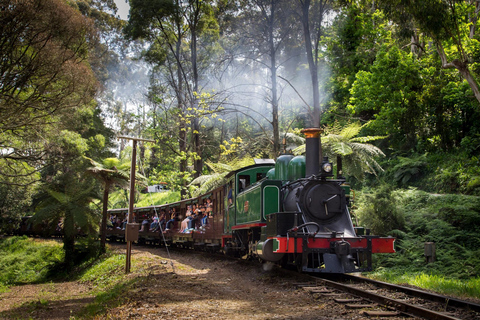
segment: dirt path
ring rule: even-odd
[[[360,313],[350,314],[330,300],[316,300],[309,294],[296,288],[292,283],[299,282],[298,275],[293,276],[280,269],[265,273],[260,266],[237,260],[224,260],[193,252],[171,252],[171,260],[164,249],[142,248],[134,247],[131,277],[140,277],[141,281],[137,282],[132,289],[124,292],[125,302],[115,307],[111,307],[106,313],[97,315],[95,319],[263,319],[365,319]],[[78,312],[95,300],[90,286],[76,282],[64,282],[13,287],[9,292],[0,295],[0,319],[78,319]],[[124,245],[117,249],[124,253]]]

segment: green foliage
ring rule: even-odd
[[[369,143],[377,140],[384,139],[384,136],[359,136],[361,131],[368,123],[362,126],[360,123],[356,122],[349,123],[343,126],[336,122],[325,129],[326,135],[321,137],[322,148],[324,155],[329,157],[332,161],[338,156],[341,156],[343,160],[343,170],[345,174],[352,176],[360,180],[364,178],[365,173],[369,173],[375,175],[379,171],[383,171],[382,167],[377,163],[376,158],[385,156],[381,149]],[[305,152],[305,143],[292,151],[297,155]]]
[[[398,200],[393,192],[393,188],[388,185],[381,185],[374,189],[372,193],[368,193],[364,192],[360,197],[358,204],[359,208],[357,212],[361,225],[364,225],[372,230],[373,234],[382,235],[386,235],[397,229],[403,229],[405,224],[404,214],[398,206]]]
[[[381,45],[392,42],[392,27],[381,11],[374,11],[367,7],[355,3],[351,3],[337,14],[331,30],[327,30],[328,34],[324,41],[327,48],[327,52],[331,65],[332,74],[331,85],[333,94],[331,104],[332,108],[326,111],[326,115],[329,119],[328,123],[338,119],[337,115],[347,116],[348,112],[345,109],[348,104],[351,95],[350,90],[355,80],[355,76],[360,70],[368,71],[375,60],[375,57]]]
[[[24,236],[22,237],[13,237],[0,239],[0,254],[2,257],[0,260],[0,288],[13,285],[43,282],[49,279],[50,271],[63,262],[64,253],[60,244],[55,241],[49,241],[37,242]]]
[[[480,175],[480,160],[476,157],[468,157],[459,155],[455,155],[451,155],[443,156],[431,178],[431,183],[436,191],[436,192],[453,193],[461,193],[473,195],[480,195],[480,187],[479,183]]]
[[[411,184],[420,178],[425,171],[427,164],[426,154],[411,158],[401,157],[397,157],[398,163],[392,168],[394,180],[399,186],[407,186]]]
[[[153,193],[142,193],[139,198],[135,205],[139,207],[155,205],[160,205],[180,201],[180,192],[178,191],[165,191],[167,192]]]
[[[444,295],[476,298],[480,297],[480,278],[462,279],[464,280],[454,279],[440,275],[435,275],[427,274],[422,272],[418,273],[404,272],[405,271],[386,269],[380,269],[368,275],[369,277],[380,280],[403,285],[408,284],[433,291]]]
[[[471,196],[459,195],[452,194],[448,195],[430,194],[412,189],[412,190],[399,190],[392,193],[395,198],[397,210],[403,212],[405,223],[400,232],[392,232],[391,234],[397,236],[396,245],[397,254],[392,255],[376,257],[378,263],[396,272],[423,273],[435,275],[446,275],[450,278],[463,279],[480,276],[480,257],[479,253],[480,241],[480,198]],[[426,264],[424,256],[424,242],[434,242],[436,246],[436,259],[434,263]]]
[[[422,87],[422,80],[420,76],[419,67],[412,55],[406,53],[395,46],[383,46],[378,52],[374,63],[369,71],[359,71],[356,76],[356,80],[352,87],[349,109],[354,115],[359,116],[366,120],[371,120],[368,126],[375,135],[390,135],[393,142],[398,141],[395,146],[404,147],[404,143],[410,147],[416,138],[415,133],[419,130],[422,110],[419,98],[419,93]]]
[[[226,183],[225,176],[232,171],[254,164],[253,158],[247,157],[241,159],[234,159],[227,163],[206,163],[212,171],[212,174],[208,175],[204,175],[197,178],[192,181],[189,185],[199,185],[199,187],[193,190],[192,193],[193,196],[197,196],[203,194],[220,186]]]

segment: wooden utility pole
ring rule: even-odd
[[[134,199],[135,189],[135,183],[136,161],[136,149],[137,141],[152,142],[156,142],[153,140],[138,138],[123,136],[117,137],[120,139],[133,140],[132,154],[130,176],[130,190],[129,205],[127,225],[125,229],[125,236],[127,245],[126,252],[126,263],[125,272],[130,274],[131,262],[131,254],[132,242],[138,240],[139,225],[137,223],[133,223]]]

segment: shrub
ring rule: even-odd
[[[371,229],[374,234],[379,235],[385,235],[396,229],[403,229],[405,221],[404,220],[403,213],[398,209],[397,200],[393,193],[393,187],[386,185],[381,185],[372,193],[364,193],[359,200],[359,208],[357,212],[362,224]]]

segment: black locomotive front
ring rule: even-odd
[[[272,262],[283,262],[294,264],[303,272],[315,272],[338,273],[367,271],[371,270],[371,252],[394,252],[393,245],[394,239],[371,236],[357,236],[350,216],[345,193],[345,179],[337,175],[337,179],[333,179],[332,165],[326,157],[321,164],[319,160],[319,129],[307,129],[305,173],[302,177],[283,181],[281,193],[282,203],[282,211],[267,216],[266,235],[257,245],[258,251],[263,259]],[[283,176],[292,176],[288,171]],[[275,172],[277,179],[282,176]],[[296,161],[286,157],[286,161]],[[279,164],[280,169],[284,171]],[[289,168],[292,166],[283,166]]]

